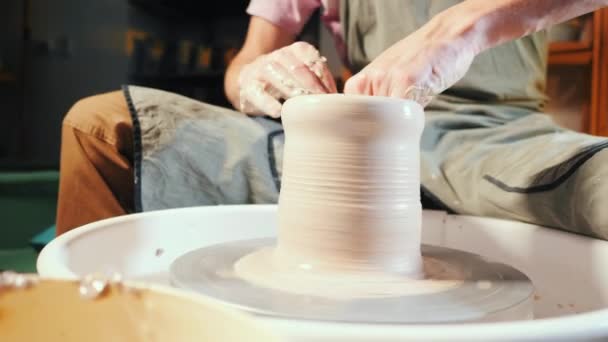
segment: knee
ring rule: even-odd
[[[587,162],[589,171],[583,185],[584,192],[578,196],[577,201],[584,220],[587,224],[588,228],[593,235],[604,240],[608,240],[608,148],[599,152]]]
[[[593,199],[587,200],[587,207],[583,209],[583,214],[588,225],[588,229],[590,230],[593,235],[601,239],[608,240],[608,196],[600,196],[604,198]]]
[[[72,105],[72,106],[65,116],[63,120],[63,124],[67,126],[74,126],[78,127],[85,123],[87,123],[95,120],[94,109],[96,104],[99,102],[98,98],[99,94],[81,99]]]
[[[88,130],[92,128],[103,127],[130,120],[125,98],[120,91],[96,95],[84,98],[78,101],[72,106],[63,119],[63,126],[79,128]]]

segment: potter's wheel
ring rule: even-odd
[[[450,215],[443,212],[423,211],[423,243],[471,252],[516,267],[531,278],[536,289],[533,301],[535,320],[488,323],[446,324],[364,324],[328,323],[306,320],[277,319],[271,316],[255,315],[256,321],[286,336],[286,340],[335,342],[362,341],[505,341],[557,341],[606,340],[608,333],[608,242],[520,222],[478,217]],[[246,239],[277,238],[277,207],[272,205],[193,207],[136,214],[99,221],[61,235],[44,248],[38,260],[38,272],[43,276],[75,279],[97,271],[110,270],[121,273],[125,278],[162,286],[169,285],[169,266],[181,255],[200,248]],[[201,295],[189,291],[183,294],[195,300]]]
[[[409,295],[351,299],[333,298],[292,293],[254,285],[236,276],[233,270],[235,262],[254,251],[276,244],[274,239],[253,239],[214,245],[191,251],[176,259],[170,269],[172,284],[224,301],[231,305],[258,315],[296,319],[361,323],[427,323],[518,320],[532,318],[532,299],[534,290],[531,282],[523,273],[505,264],[489,262],[475,254],[447,248],[423,245],[422,252],[423,256],[461,267],[465,274],[465,281],[436,292]],[[346,288],[353,285],[337,282],[327,285]]]

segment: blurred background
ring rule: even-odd
[[[168,90],[221,106],[230,106],[223,92],[223,77],[226,67],[242,44],[249,18],[245,11],[249,0],[200,1],[192,0],[3,0],[0,4],[0,268],[22,271],[33,271],[36,250],[48,239],[55,217],[58,181],[61,123],[64,115],[77,100],[87,96],[119,89],[122,84],[135,84]],[[302,33],[300,38],[320,46],[320,22],[316,14]],[[333,47],[333,43],[326,38],[325,45]],[[32,240],[40,232],[47,233]]]
[[[0,5],[0,269],[33,270],[34,250],[40,246],[32,237],[54,223],[57,190],[61,120],[72,104],[81,98],[99,93],[118,89],[122,84],[135,84],[168,90],[221,106],[230,106],[223,93],[223,73],[242,43],[249,19],[245,12],[249,0],[225,0],[216,2],[195,0],[4,0]],[[549,32],[553,42],[550,48],[548,90],[551,98],[547,111],[562,125],[574,130],[608,136],[608,14],[601,10],[555,27]],[[321,23],[316,14],[299,37],[316,45],[327,58],[338,84],[342,84],[350,73],[342,67],[335,51],[332,39]]]

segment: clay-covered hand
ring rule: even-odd
[[[348,94],[359,94],[383,96],[411,99],[426,107],[433,97],[446,89],[463,77],[469,68],[476,53],[474,45],[468,40],[459,35],[446,33],[444,27],[438,29],[430,22],[418,30],[395,44],[382,53],[356,75],[347,80],[344,92]]]
[[[279,117],[281,112],[281,100],[304,94],[336,93],[336,86],[334,80],[327,66],[325,58],[321,56],[316,48],[306,42],[298,42],[259,57],[242,68],[238,78],[240,111],[249,114],[264,114],[273,117]]]

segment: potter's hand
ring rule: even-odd
[[[435,22],[431,21],[417,31],[398,42],[382,53],[363,69],[346,82],[344,93],[386,96],[409,99],[416,101],[425,107],[434,96],[442,92],[463,77],[469,68],[476,53],[475,46],[469,41],[456,32],[450,34],[450,28],[443,27]]]
[[[264,114],[274,117],[279,117],[281,110],[280,99],[287,99],[298,95],[307,94],[332,93],[337,91],[333,78],[325,62],[326,61],[312,45],[304,42],[297,42],[283,48],[257,58],[252,62],[244,66],[239,75],[238,82],[240,111],[249,114]]]

